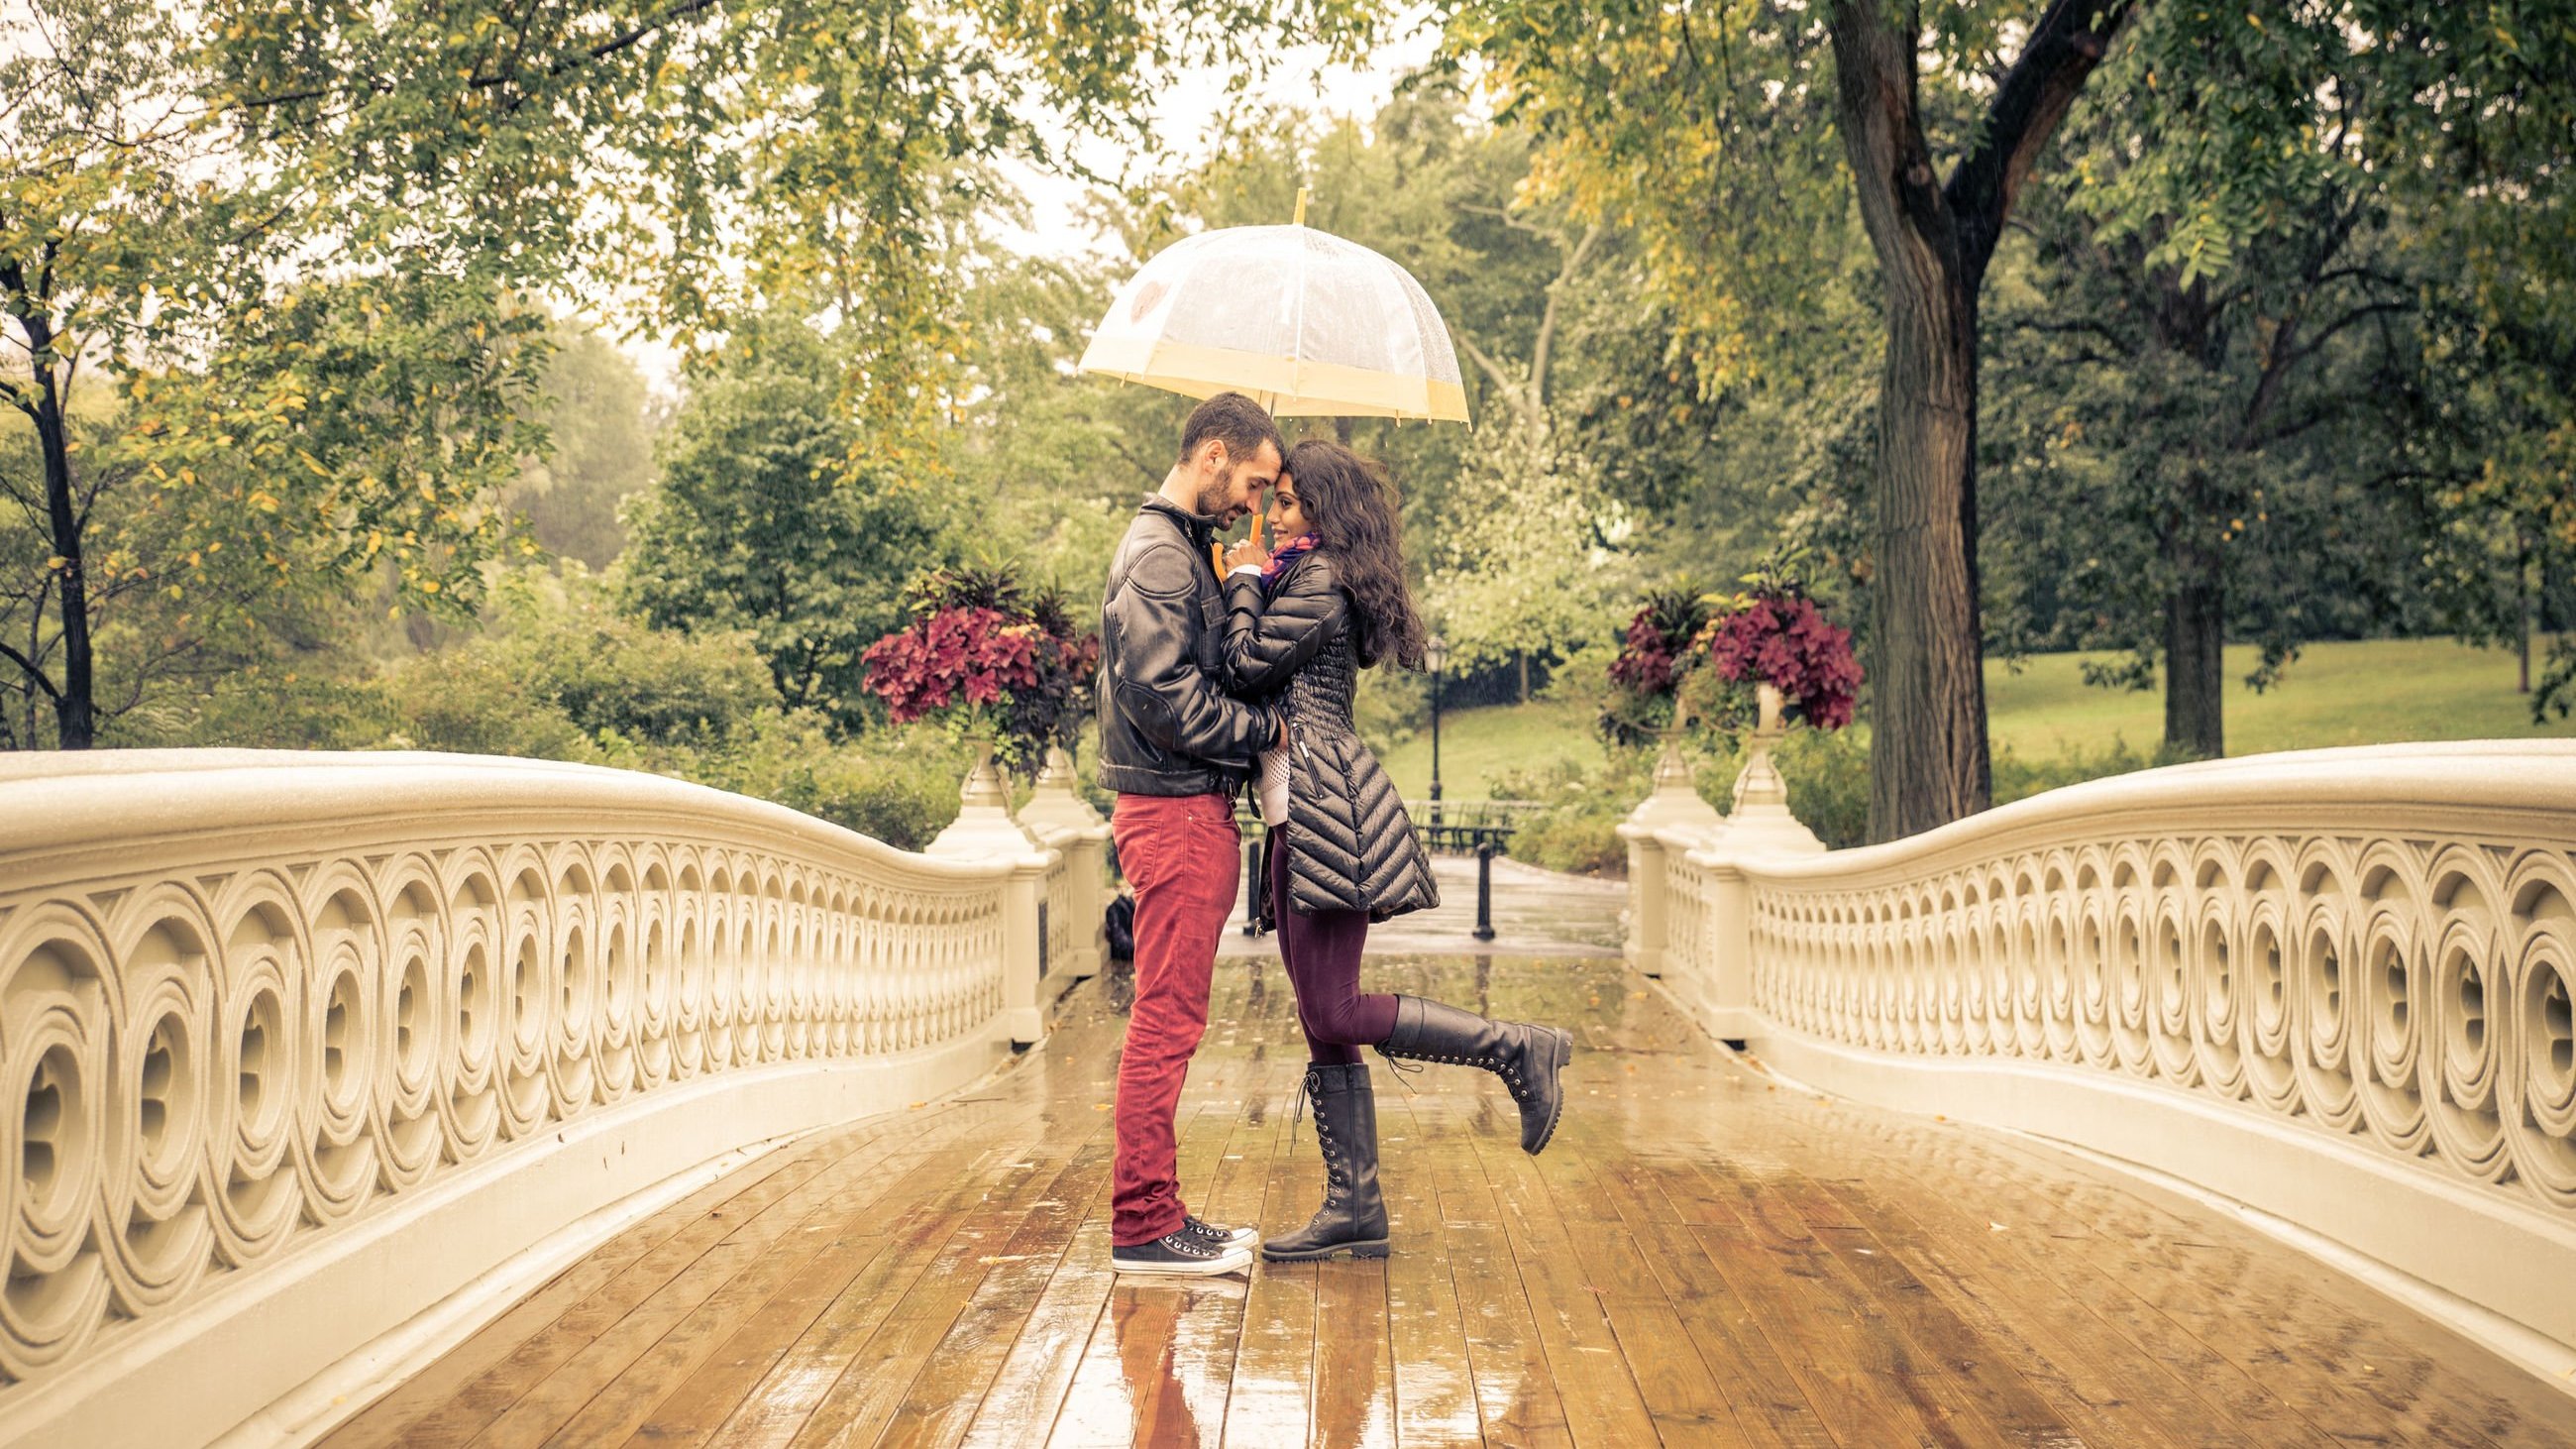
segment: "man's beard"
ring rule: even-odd
[[[1226,516],[1230,510],[1229,499],[1234,490],[1234,469],[1229,468],[1219,479],[1203,488],[1198,499],[1197,512],[1203,516],[1230,523]]]

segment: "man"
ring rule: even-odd
[[[1184,1208],[1176,1180],[1175,1110],[1187,1067],[1205,1031],[1215,950],[1234,905],[1241,844],[1232,799],[1264,748],[1284,741],[1285,724],[1273,709],[1236,700],[1223,688],[1222,637],[1226,614],[1210,545],[1248,511],[1280,470],[1283,448],[1268,412],[1241,394],[1223,393],[1196,407],[1183,428],[1179,456],[1158,493],[1146,499],[1113,558],[1104,602],[1098,706],[1101,784],[1118,793],[1111,821],[1121,869],[1135,890],[1135,994],[1115,1091],[1112,1262],[1119,1272],[1206,1276],[1247,1269],[1257,1232],[1204,1223]]]

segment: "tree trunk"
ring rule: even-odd
[[[22,318],[34,363],[34,377],[38,393],[35,421],[45,476],[50,533],[54,552],[63,559],[58,581],[64,652],[63,676],[55,700],[59,749],[89,749],[95,740],[91,639],[88,630],[85,572],[80,523],[75,506],[63,401],[51,352],[52,333],[49,319],[39,314]]]
[[[1975,542],[1976,300],[1971,285],[1922,249],[1906,265],[1884,264],[1889,319],[1872,498],[1875,517],[1870,676],[1872,711],[1870,841],[1898,839],[1982,811],[1991,801]]]
[[[1530,678],[1529,657],[1527,648],[1516,650],[1518,673],[1518,703],[1525,705],[1530,702]]]
[[[1991,800],[1975,553],[1975,426],[1977,407],[1977,294],[1991,243],[1966,234],[1936,178],[1917,116],[1912,27],[1898,27],[1874,0],[1846,0],[1833,11],[1839,126],[1884,287],[1886,338],[1871,496],[1874,528],[1869,675],[1872,726],[1869,840],[1879,842],[1918,833],[1984,810]],[[2000,219],[2000,197],[1979,202]]]
[[[2517,572],[2520,597],[2518,640],[2518,693],[2528,695],[2531,691],[2531,662],[2532,644],[2537,622],[2539,599],[2534,577],[2535,565],[2527,551]]]
[[[2168,537],[2168,557],[2178,581],[2166,600],[2164,744],[2194,757],[2214,760],[2224,755],[2223,712],[2224,572],[2220,552],[2207,538],[2207,521],[2196,507],[2186,507]]]
[[[1982,811],[1991,802],[1976,554],[1977,301],[1982,279],[2018,192],[2127,14],[2131,0],[2051,0],[2029,30],[2022,53],[2002,76],[1948,182],[1938,181],[1921,123],[1917,70],[1921,24],[1920,7],[1873,0],[1834,0],[1827,21],[1836,69],[1836,124],[1885,286],[1887,347],[1882,375],[1875,477],[1870,840],[1895,839]]]

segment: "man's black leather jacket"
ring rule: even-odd
[[[1113,557],[1104,601],[1097,700],[1101,786],[1117,792],[1161,796],[1231,793],[1255,771],[1258,752],[1278,739],[1277,706],[1250,704],[1228,695],[1224,657],[1225,608],[1209,549],[1214,523],[1156,496],[1147,498]]]

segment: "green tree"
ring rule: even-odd
[[[1449,25],[1451,51],[1487,59],[1506,107],[1552,143],[1543,177],[1588,214],[1631,218],[1646,259],[1693,340],[1703,384],[1715,389],[1759,373],[1783,336],[1839,321],[1834,277],[1854,211],[1877,259],[1883,344],[1871,486],[1872,839],[1906,835],[1985,808],[1991,793],[1981,669],[1975,477],[1979,300],[1988,266],[2023,185],[2130,10],[2127,0],[2056,0],[2035,14],[1843,0],[1820,9],[1568,5],[1559,0],[1495,0],[1461,6]]]
[[[161,557],[125,556],[90,532],[130,494],[177,479],[167,508],[202,565],[222,530],[256,512],[249,537],[219,540],[287,581],[321,563],[364,574],[389,555],[408,601],[465,610],[510,530],[491,496],[540,441],[519,427],[541,349],[539,317],[518,299],[556,290],[675,330],[693,349],[721,348],[729,323],[780,298],[831,297],[843,365],[837,404],[872,420],[859,439],[892,447],[936,424],[958,344],[935,232],[942,186],[971,158],[1052,151],[1027,117],[1047,112],[1091,134],[1139,126],[1140,103],[1178,68],[1259,55],[1283,31],[1355,39],[1367,15],[1347,0],[1316,0],[1281,11],[1223,0],[1066,8],[984,0],[925,7],[870,1],[429,0],[389,7],[349,0],[284,7],[234,0],[175,10],[143,0],[29,0],[0,16],[0,89],[12,138],[0,189],[0,396],[33,436],[30,470],[7,478],[41,541],[32,583],[12,583],[35,647],[4,646],[21,693],[45,697],[60,746],[87,747],[101,724],[94,635],[119,592],[189,590]],[[116,410],[83,412],[73,392],[102,379],[129,391]],[[218,614],[180,599],[193,626]]]
[[[2492,7],[2472,25],[2403,7],[2344,5],[2288,9],[2250,22],[2172,6],[2144,11],[2098,81],[2140,101],[2080,118],[2067,139],[2076,188],[2028,209],[2040,250],[2026,290],[1996,311],[2011,362],[1999,459],[2029,460],[2019,478],[2043,485],[2018,516],[2064,551],[2024,576],[2096,615],[2085,643],[2133,651],[2104,681],[2147,684],[2162,663],[2168,750],[2222,753],[2220,646],[2230,634],[2265,646],[2253,683],[2267,685],[2304,637],[2425,621],[2426,565],[2485,556],[2457,576],[2506,575],[2486,632],[2510,638],[2522,621],[2549,534],[2518,482],[2547,480],[2544,410],[2515,406],[2517,338],[2546,337],[2554,324],[2547,258],[2564,255],[2564,211],[2556,196],[2575,85],[2531,64],[2569,43],[2564,27],[2516,6]],[[2443,94],[2481,98],[2464,115]]]
[[[1540,179],[1589,213],[1628,221],[1713,390],[1818,354],[1786,339],[1862,319],[1883,344],[1870,491],[1872,839],[1907,834],[1983,807],[1991,793],[1982,704],[1978,495],[1980,310],[1997,249],[2078,95],[2115,87],[2132,163],[2094,173],[2051,162],[2107,243],[2136,237],[2143,267],[2170,270],[2177,291],[2230,285],[2251,242],[2315,202],[2337,167],[2362,154],[2422,199],[2453,192],[2456,211],[2488,218],[2461,233],[2497,241],[2500,207],[2542,197],[2545,214],[2561,218],[2571,34],[2562,6],[2540,0],[2434,7],[2362,0],[2297,7],[2192,7],[2070,0],[2023,8],[1837,2],[1825,7],[1573,5],[1557,0],[1479,0],[1451,13],[1450,52],[1483,59],[1506,107],[1547,139]],[[1832,277],[1854,214],[1878,265],[1875,315],[1843,319]],[[2367,129],[2322,131],[2312,84],[2331,73],[2371,103]],[[2213,510],[2185,495],[2173,511],[2198,520]],[[2116,36],[2132,54],[2099,78]],[[2332,312],[2305,313],[2301,328],[2324,329]]]
[[[2119,173],[2180,143],[2143,130],[2135,112],[2102,110],[2072,126],[2067,150],[2079,174],[2106,183],[2068,198],[2042,194],[2024,211],[2030,244],[2005,267],[1990,314],[1997,364],[1987,412],[1987,464],[1994,478],[1987,542],[2001,566],[1989,575],[1990,631],[2014,650],[2031,646],[2122,650],[2124,659],[2088,668],[2096,683],[2145,689],[2163,680],[2167,750],[2206,758],[2224,754],[2222,647],[2231,635],[2263,645],[2252,684],[2267,688],[2307,638],[2357,633],[2407,616],[2405,579],[2420,570],[2410,516],[2373,461],[2394,445],[2385,400],[2425,381],[2413,363],[2419,277],[2378,170],[2332,142],[2365,128],[2330,40],[2289,36],[2238,66],[2266,68],[2274,105],[2311,108],[2318,147],[2292,163],[2263,215],[2230,234],[2224,275],[2192,274],[2187,256],[2150,260],[2175,218],[2144,226],[2109,223],[2086,204],[2114,194]],[[2154,63],[2156,14],[2106,70],[2106,82],[2128,88],[2127,69]]]
[[[690,394],[665,439],[658,485],[630,500],[624,518],[631,540],[620,569],[627,604],[659,628],[745,631],[789,707],[815,707],[846,729],[868,719],[860,651],[902,623],[901,589],[917,571],[950,560],[943,539],[952,514],[946,485],[861,445],[837,398],[840,367],[832,342],[792,316],[741,326],[726,354],[690,369]]]
[[[1160,489],[1191,401],[1155,389],[1072,375],[1082,348],[1130,264],[1098,258],[1020,255],[987,239],[976,240],[975,283],[964,295],[964,323],[973,342],[962,360],[958,406],[941,451],[962,510],[960,549],[981,567],[1017,566],[1034,582],[1053,584],[1080,607],[1097,608],[1116,543],[1146,495]],[[1016,201],[995,214],[1028,219]]]
[[[559,322],[542,382],[540,415],[547,433],[547,453],[528,462],[505,502],[525,514],[533,540],[548,552],[581,560],[594,570],[607,568],[624,546],[626,536],[616,514],[620,500],[647,487],[653,478],[652,441],[661,418],[643,377],[625,355],[598,333]]]

